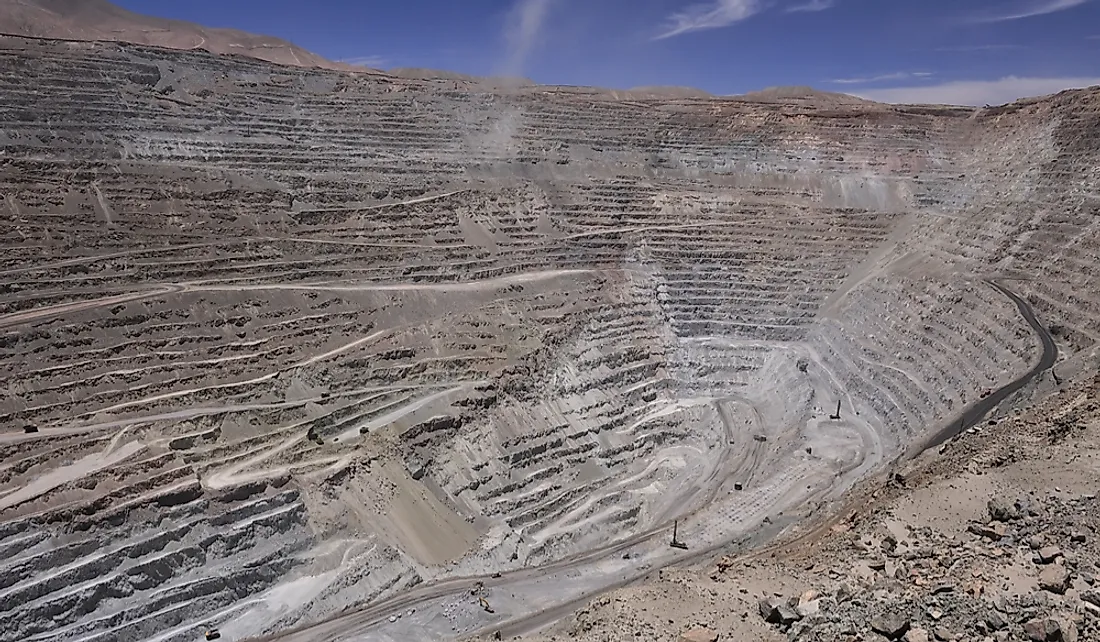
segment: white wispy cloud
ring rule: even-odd
[[[998,51],[1005,50],[1022,49],[1024,45],[1008,44],[980,44],[976,45],[948,46],[935,48],[936,52],[957,52],[961,53],[972,52]]]
[[[998,105],[1012,102],[1020,98],[1052,94],[1066,89],[1088,87],[1100,85],[1100,77],[1025,77],[1010,76],[995,80],[955,81],[934,85],[899,87],[864,90],[850,93],[856,96],[881,102],[903,104]]]
[[[1093,0],[1027,0],[1022,2],[1018,0],[1010,5],[1001,9],[995,13],[990,13],[973,16],[969,21],[983,23],[1015,20],[1050,14],[1074,8],[1092,1]]]
[[[810,1],[788,7],[785,12],[789,13],[798,12],[816,12],[826,10],[835,6],[837,0],[808,0]]]
[[[506,20],[504,34],[507,47],[506,59],[500,72],[507,76],[520,75],[530,54],[540,39],[550,7],[556,0],[518,0],[511,10]]]
[[[868,84],[893,80],[903,80],[913,78],[926,78],[934,75],[930,72],[895,72],[884,74],[871,76],[833,79],[828,81],[833,84]]]
[[[672,14],[666,19],[666,23],[662,30],[654,39],[659,40],[697,31],[725,27],[745,20],[767,8],[765,0],[716,0],[711,2],[694,4],[681,11]]]
[[[389,62],[385,57],[377,55],[373,55],[371,56],[366,56],[346,58],[340,60],[339,62],[343,62],[348,64],[373,68],[378,69],[384,68]]]

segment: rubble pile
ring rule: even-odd
[[[819,589],[798,596],[768,595],[759,600],[760,616],[792,641],[879,640],[966,642],[1025,640],[1044,642],[1100,639],[1100,587],[1096,587],[1099,558],[1095,544],[1100,506],[1095,495],[1068,496],[1035,494],[1012,498],[997,495],[988,501],[988,520],[970,523],[959,537],[928,528],[908,528],[902,537],[895,536],[880,522],[865,532],[849,534],[847,555],[841,555],[825,573],[828,581]]]

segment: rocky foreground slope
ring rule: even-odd
[[[404,595],[432,594],[398,623],[385,608],[336,632],[401,638],[462,636],[542,608],[546,594],[567,601],[671,561],[664,530],[675,518],[694,549],[760,541],[810,513],[823,515],[850,488],[953,419],[987,390],[1013,380],[1038,360],[1039,342],[1013,302],[984,280],[997,275],[1026,298],[1060,341],[1059,375],[1068,380],[1096,366],[1097,311],[1098,91],[1077,91],[1003,108],[976,110],[774,99],[642,99],[593,90],[547,87],[490,90],[460,79],[418,79],[276,66],[258,61],[136,46],[3,38],[0,42],[2,244],[0,279],[0,563],[1,640],[189,640],[213,623],[231,640],[311,625],[369,602],[398,605]],[[456,576],[509,587],[492,614],[453,604],[445,589]]]

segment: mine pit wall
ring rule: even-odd
[[[1087,259],[1096,243],[1096,95],[1077,92],[1025,107],[994,111],[762,104],[723,100],[632,101],[554,87],[491,92],[460,81],[403,79],[282,68],[244,59],[116,45],[74,49],[63,43],[3,39],[0,50],[4,155],[0,169],[4,226],[0,330],[4,387],[13,393],[0,409],[6,438],[26,421],[42,426],[49,439],[3,441],[5,487],[52,479],[18,504],[0,494],[2,577],[23,578],[0,590],[15,625],[0,632],[0,642],[54,630],[57,639],[190,639],[213,609],[265,594],[259,603],[226,611],[258,632],[288,626],[446,574],[552,560],[649,527],[674,514],[667,501],[711,473],[697,454],[751,441],[750,430],[778,435],[832,412],[836,397],[876,428],[885,458],[1033,362],[1038,344],[1009,301],[980,281],[989,270],[1016,270],[1045,277],[1019,285],[1048,323],[1061,323],[1066,347],[1090,347],[1098,318],[1077,293],[1097,291]],[[265,591],[307,573],[322,579],[293,589],[305,597],[287,609]],[[137,551],[113,567],[91,553],[109,544]],[[110,455],[132,440],[144,449],[117,465]],[[181,530],[171,546],[145,545],[162,529]],[[55,474],[58,458],[81,458],[84,468]],[[61,584],[34,574],[64,562]],[[209,583],[212,568],[228,568],[229,584]],[[414,532],[454,533],[441,542],[418,539]],[[461,559],[452,568],[433,549]],[[74,513],[87,528],[65,526]]]
[[[888,277],[868,283],[848,305],[877,310],[885,322],[850,321],[848,325],[875,332],[874,328],[892,328],[896,342],[917,347],[899,357],[907,363],[889,376],[913,382],[908,388],[881,383],[879,389],[891,392],[890,402],[876,411],[879,417],[911,429],[937,423],[973,399],[978,390],[1002,384],[1037,361],[1039,344],[1009,301],[979,282],[980,275],[1023,276],[1007,282],[1025,297],[1055,336],[1063,361],[1055,369],[1065,378],[1096,370],[1097,311],[1090,294],[1100,290],[1094,268],[1100,236],[1096,222],[1100,207],[1100,168],[1096,132],[1100,124],[1100,102],[1095,91],[1070,91],[1048,99],[977,111],[960,126],[962,144],[949,177],[953,193],[928,190],[938,196],[925,211],[935,214],[915,223],[907,241],[898,248],[901,258],[890,272],[919,274],[921,279]],[[891,311],[878,302],[886,289],[898,289],[907,309]],[[821,337],[827,344],[837,343],[833,319],[823,319]],[[967,355],[948,365],[935,365],[941,355]],[[936,390],[940,400],[929,404],[925,397]],[[892,348],[879,340],[878,355]],[[932,288],[939,292],[930,299],[922,294]],[[950,304],[936,310],[936,300]],[[880,378],[883,368],[877,367],[873,376]],[[875,360],[875,352],[859,355]]]
[[[1100,291],[1094,264],[1100,242],[1097,216],[1100,212],[1100,159],[1096,138],[1100,120],[1100,104],[1094,91],[1072,91],[1035,103],[983,112],[974,124],[981,128],[981,143],[976,149],[971,162],[997,171],[975,172],[968,189],[977,196],[958,210],[940,238],[938,250],[1010,274],[1019,273],[1032,278],[1015,283],[1045,323],[1054,328],[1059,347],[1079,369],[1095,363],[1091,352],[1100,334],[1096,305],[1091,294]]]

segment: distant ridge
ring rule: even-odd
[[[871,104],[875,102],[847,94],[817,90],[807,86],[779,86],[730,97],[742,100],[764,102],[812,102],[816,104],[828,103],[853,105],[866,104]]]
[[[675,86],[642,86],[638,87],[633,87],[627,91],[632,95],[653,98],[681,99],[694,98],[699,98],[703,99],[716,97],[714,95],[703,90],[691,87]]]
[[[0,34],[15,36],[80,41],[113,41],[183,50],[205,50],[215,54],[240,55],[287,66],[361,72],[368,67],[329,60],[280,38],[231,29],[207,27],[191,22],[144,15],[120,7],[107,0],[0,0]],[[444,80],[486,88],[503,89],[539,86],[554,90],[604,94],[622,99],[661,100],[681,100],[714,99],[719,97],[698,88],[674,86],[644,86],[623,90],[594,87],[540,85],[527,78],[479,77],[451,71],[416,68],[392,68],[384,73],[397,78],[428,80]],[[774,87],[746,94],[720,97],[756,102],[811,103],[818,105],[868,105],[874,102],[845,94],[821,91],[808,87]]]
[[[235,54],[290,66],[353,70],[361,67],[331,61],[280,38],[253,34],[234,29],[210,28],[186,21],[159,18],[136,13],[117,6],[106,0],[0,0],[0,34],[66,40],[93,41],[116,41],[184,50],[202,49],[219,54]]]

